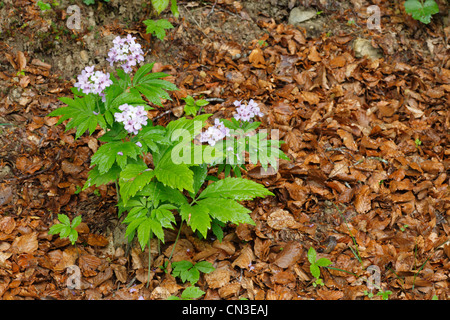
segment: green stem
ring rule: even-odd
[[[346,226],[351,237],[355,246],[355,249],[354,249],[350,247],[350,248],[352,252],[360,263],[362,264],[362,260],[359,253],[358,246],[358,245],[355,238],[352,233],[342,212],[340,210],[333,201],[333,204],[337,210],[340,214],[343,219]],[[356,250],[356,254],[355,252],[354,250]]]
[[[148,242],[149,253],[148,260],[148,277],[146,286],[147,288],[149,287],[151,271],[152,258],[151,253],[151,246],[152,230],[150,230],[150,236]]]
[[[180,235],[183,222],[183,220],[182,220],[180,225],[178,233],[174,244],[170,255],[169,257],[169,261],[170,261],[172,257],[177,243]]]

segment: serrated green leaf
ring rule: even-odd
[[[213,233],[217,238],[218,242],[222,242],[224,234],[222,228],[225,224],[222,222],[216,219],[212,219],[211,225],[211,229]]]
[[[201,296],[205,294],[205,292],[200,289],[199,288],[194,286],[190,286],[185,289],[181,295],[181,298],[184,300],[191,300],[200,298]]]
[[[111,103],[110,108],[117,108],[122,105],[124,104],[135,105],[142,105],[146,106],[146,102],[142,99],[141,95],[138,90],[134,89],[130,89],[129,93],[126,91],[118,95]]]
[[[307,254],[308,260],[311,264],[315,264],[316,262],[316,257],[317,255],[315,249],[312,247],[310,247]]]
[[[225,223],[230,222],[237,224],[244,223],[255,225],[255,222],[251,218],[249,214],[251,211],[235,201],[230,199],[216,198],[206,198],[201,200],[197,200],[195,207],[200,206],[204,211],[208,210],[211,217]]]
[[[68,237],[71,242],[71,243],[73,246],[76,242],[78,238],[78,233],[75,229],[71,229],[69,234]]]
[[[190,167],[190,168],[193,172],[193,191],[192,195],[195,196],[198,192],[205,181],[208,172],[208,168],[206,164],[202,165]]]
[[[157,20],[145,20],[144,22],[147,26],[146,33],[148,33],[155,34],[160,41],[164,40],[165,36],[166,35],[165,30],[173,28],[173,26],[168,20],[164,19],[161,19]]]
[[[206,238],[208,230],[211,225],[211,218],[209,214],[209,208],[202,206],[197,205],[191,206],[186,204],[181,206],[180,211],[180,215],[183,220],[187,222],[187,223],[195,233],[197,230]]]
[[[175,224],[176,222],[175,218],[173,214],[169,209],[165,209],[161,207],[158,208],[153,210],[155,213],[156,220],[158,220],[163,228],[173,228],[172,224]],[[173,207],[174,210],[177,207]]]
[[[60,223],[58,224],[54,224],[56,225],[51,226],[48,232],[48,234],[52,235],[57,234],[58,234],[63,230],[61,229],[68,227],[65,225]]]
[[[121,173],[120,176],[119,182],[121,198],[122,198],[125,205],[129,198],[134,196],[137,192],[143,189],[151,181],[155,174],[153,170],[149,169],[145,163],[138,163],[134,164],[128,164]]]
[[[71,224],[71,228],[75,228],[80,224],[82,220],[82,216],[80,215],[78,216],[77,216],[72,220]]]
[[[317,266],[321,267],[325,267],[331,265],[332,263],[329,259],[323,258],[318,259],[315,263]]]
[[[210,273],[215,270],[215,269],[211,263],[207,261],[200,261],[195,264],[194,267],[201,272],[206,273]]]
[[[178,18],[179,16],[179,12],[177,2],[176,0],[171,0],[171,11],[175,18]]]
[[[314,278],[319,279],[320,277],[320,269],[317,265],[313,264],[311,264],[310,267],[310,271]]]
[[[152,229],[151,225],[152,219],[150,218],[146,218],[146,219],[142,221],[139,225],[137,229],[137,232],[138,240],[141,246],[143,252],[150,239],[150,234]]]
[[[169,4],[169,0],[151,0],[151,2],[154,8],[157,12],[159,14],[165,9],[167,8]]]
[[[63,214],[58,214],[58,219],[62,224],[70,226],[70,220],[68,216]]]
[[[101,146],[91,158],[91,165],[97,165],[99,174],[104,174],[110,170],[114,163],[117,163],[122,170],[127,164],[127,158],[131,158],[136,160],[137,156],[140,152],[139,148],[136,144],[129,141],[124,142],[118,141],[114,141],[105,144]]]
[[[119,177],[120,173],[122,169],[117,165],[113,165],[108,171],[102,174],[98,171],[98,167],[97,166],[93,168],[89,171],[89,175],[88,179],[82,189],[83,190],[95,185],[96,186],[105,185],[109,183],[109,182],[116,181]]]
[[[62,227],[60,232],[60,234],[59,232],[61,238],[65,238],[68,237],[72,229],[71,230],[70,226],[64,225],[63,229]]]
[[[160,202],[169,202],[178,206],[185,204],[189,204],[186,198],[179,190],[164,185],[160,182],[153,181],[143,188],[142,191],[138,192],[138,195],[145,196],[149,197],[152,202],[153,202],[155,207],[158,207]]]
[[[142,78],[143,78],[149,73],[150,73],[153,68],[154,64],[155,63],[149,63],[151,64],[146,64],[140,67],[135,74],[132,81],[134,87],[137,83],[138,85]],[[143,22],[146,23],[147,20]]]
[[[139,226],[142,223],[146,220],[147,220],[146,212],[144,210],[143,213],[141,216],[137,217],[134,219],[129,223],[125,232],[125,236],[130,236]],[[124,222],[125,224],[125,221]]]
[[[427,0],[424,2],[417,0],[409,0],[404,3],[405,11],[410,14],[411,14],[413,18],[427,24],[431,22],[431,15],[439,13],[439,7],[434,0]]]
[[[273,193],[266,189],[263,185],[248,179],[227,177],[227,178],[218,181],[207,186],[202,192],[199,196],[199,199],[208,198],[224,198],[238,200],[251,200],[256,197],[264,197],[268,195],[273,195]]]
[[[97,98],[92,95],[88,95],[81,98],[75,96],[75,99],[71,99],[66,97],[61,97],[60,100],[69,106],[63,107],[55,110],[50,113],[49,116],[63,116],[58,120],[57,125],[61,124],[64,121],[70,119],[66,126],[66,131],[76,127],[77,129],[75,139],[77,139],[88,130],[91,135],[94,131],[100,118],[103,126],[104,122],[103,116],[95,113],[96,107],[96,100]]]
[[[158,163],[154,169],[155,175],[158,180],[165,185],[170,187],[175,188],[181,191],[185,189],[188,191],[193,192],[193,173],[186,164],[174,164],[171,159],[170,151],[168,151]]]

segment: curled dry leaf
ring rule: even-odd
[[[270,214],[267,219],[267,224],[272,228],[276,230],[280,230],[286,228],[292,228],[294,229],[299,227],[300,225],[293,217],[288,211],[281,209],[277,209]]]
[[[233,267],[237,266],[241,268],[242,269],[247,269],[251,266],[252,262],[254,259],[254,255],[253,251],[250,246],[251,245],[246,245],[241,251],[239,256],[233,261],[232,266]]]
[[[233,282],[235,283],[229,283],[220,288],[219,288],[218,292],[220,297],[223,299],[228,299],[233,296],[237,296],[240,290],[241,286],[241,284],[237,282]]]
[[[11,247],[12,252],[17,253],[32,253],[38,249],[38,245],[37,234],[36,232],[32,232],[21,236],[17,237],[14,241]]]
[[[6,234],[11,234],[11,232],[15,229],[16,225],[16,223],[13,217],[9,216],[7,216],[0,219],[0,231]]]
[[[205,274],[205,279],[209,287],[213,289],[221,288],[222,287],[230,281],[231,277],[231,271],[226,268],[217,268],[212,272],[208,274]]]
[[[274,264],[280,267],[281,268],[287,268],[296,263],[299,262],[300,257],[302,256],[303,250],[302,246],[299,242],[295,241],[291,241],[287,243],[287,244],[280,253],[278,253],[275,259]]]

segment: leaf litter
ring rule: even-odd
[[[344,25],[352,15],[351,9],[339,13],[321,7],[330,24],[319,37],[312,37],[303,29],[284,24],[267,17],[257,16],[250,18],[262,32],[246,42],[238,41],[230,34],[214,27],[201,29],[199,23],[219,23],[230,18],[242,23],[253,11],[239,2],[219,1],[215,7],[198,5],[192,18],[173,22],[175,29],[168,32],[166,43],[152,43],[152,60],[163,58],[164,46],[173,41],[176,45],[171,53],[178,58],[155,64],[155,70],[171,74],[171,80],[180,88],[165,105],[167,110],[181,110],[182,99],[189,95],[218,101],[204,107],[204,111],[218,117],[230,118],[234,111],[233,101],[255,99],[266,116],[261,119],[265,128],[279,130],[285,152],[293,161],[281,160],[278,171],[262,176],[258,166],[248,166],[247,177],[266,185],[276,196],[245,202],[256,225],[225,226],[222,242],[212,238],[201,240],[186,227],[182,227],[180,241],[173,247],[178,230],[167,230],[165,245],[154,243],[151,253],[123,243],[123,235],[115,206],[115,187],[109,186],[81,191],[89,169],[89,158],[98,147],[95,137],[82,136],[77,141],[73,130],[66,132],[46,115],[60,103],[57,97],[70,95],[71,82],[61,78],[56,70],[34,53],[16,49],[0,41],[0,84],[6,89],[0,92],[0,123],[10,124],[0,126],[0,299],[163,299],[180,294],[185,286],[159,267],[170,260],[210,261],[216,269],[212,273],[203,275],[197,285],[205,292],[204,299],[254,299],[258,300],[325,299],[368,299],[368,266],[376,266],[381,272],[381,290],[391,290],[390,299],[448,299],[450,256],[450,160],[450,115],[448,101],[450,94],[450,62],[448,52],[449,27],[438,19],[427,26],[422,26],[405,14],[386,4],[378,5],[392,17],[382,25],[398,36]],[[80,236],[75,247],[68,240],[49,235],[48,230],[62,211],[71,218],[81,214],[84,222],[77,228]],[[311,247],[333,263],[329,269],[321,268],[324,286],[313,287],[306,251]],[[355,56],[352,45],[359,38],[370,39],[384,55],[380,60]],[[164,125],[183,112],[164,113],[157,109],[150,114],[158,124]],[[78,266],[81,276],[80,289],[69,289],[70,266]],[[25,1],[19,1],[28,10],[24,19],[34,19],[38,13]],[[104,25],[111,32],[126,32],[115,25]],[[148,266],[148,254],[153,256],[153,266]],[[143,26],[135,25],[136,31],[142,33]],[[37,30],[30,28],[23,31],[32,34]],[[363,5],[359,16],[366,16]]]

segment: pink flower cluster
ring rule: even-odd
[[[133,106],[126,104],[124,104],[118,107],[123,112],[114,114],[115,120],[118,122],[123,122],[125,130],[136,135],[141,128],[147,124],[148,117],[146,112],[143,106]]]
[[[211,127],[210,127],[204,132],[200,134],[200,142],[206,142],[210,145],[213,146],[215,145],[217,141],[224,139],[225,137],[230,135],[230,130],[224,126],[224,125],[219,119],[215,119],[215,125]]]
[[[135,38],[128,34],[127,38],[116,37],[113,41],[114,46],[110,50],[108,53],[109,58],[105,59],[110,63],[111,67],[116,61],[122,63],[121,66],[126,73],[130,73],[132,70],[132,66],[135,66],[136,64],[144,61],[143,51],[140,44],[135,42]]]
[[[234,115],[234,119],[244,121],[251,122],[255,116],[260,116],[260,117],[264,115],[260,110],[257,103],[252,99],[251,99],[247,105],[243,105],[242,106],[241,101],[235,101],[234,104],[237,108],[236,110],[237,112],[238,113]]]
[[[113,83],[110,78],[109,73],[104,73],[100,71],[94,71],[94,66],[89,66],[85,68],[77,78],[77,82],[73,85],[80,90],[85,94],[89,94],[92,93],[97,94],[101,96],[103,101],[105,101],[105,97],[104,90]]]

